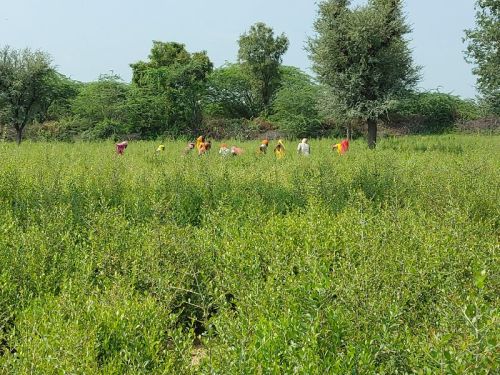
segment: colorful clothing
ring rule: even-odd
[[[280,159],[284,157],[285,155],[285,148],[283,143],[282,140],[279,140],[277,145],[274,149],[274,153],[277,158]]]
[[[127,148],[128,144],[127,140],[122,142],[118,143],[114,146],[116,146],[116,153],[120,155],[122,155],[124,154],[124,150]]]
[[[334,145],[335,149],[336,148],[339,155],[343,155],[344,154],[348,151],[349,147],[349,141],[347,138],[339,143]]]
[[[196,142],[195,146],[198,151],[199,151],[202,146],[203,145],[205,141],[203,136],[199,136],[196,140]]]

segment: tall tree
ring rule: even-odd
[[[319,95],[319,89],[318,85],[314,83],[311,77],[296,67],[288,66],[282,66],[280,69],[282,77],[282,81],[281,86],[274,96],[273,105],[273,113],[271,120],[280,124],[280,129],[286,131],[288,135],[296,137],[306,137],[316,135],[322,123],[321,122],[317,106]]]
[[[239,44],[238,59],[250,73],[254,80],[258,92],[262,102],[264,111],[268,111],[270,107],[273,95],[279,86],[280,80],[280,73],[279,68],[281,64],[283,55],[287,50],[290,42],[284,33],[275,37],[272,29],[263,23],[257,23],[250,28],[249,32],[241,35],[238,42]]]
[[[419,68],[413,65],[411,54],[405,35],[411,32],[402,13],[402,0],[369,0],[365,6],[350,8],[350,0],[326,0],[319,4],[319,15],[314,25],[317,36],[309,41],[308,48],[313,64],[313,68],[322,83],[331,88],[332,99],[339,110],[345,117],[363,119],[368,124],[368,146],[373,149],[376,144],[378,119],[391,105],[394,100],[413,88],[419,77]]]
[[[101,75],[97,81],[88,83],[83,86],[78,95],[73,101],[72,109],[74,114],[89,121],[92,125],[96,125],[99,121],[110,120],[123,121],[125,116],[124,107],[128,92],[128,85],[123,82],[119,76],[115,75]]]
[[[84,132],[84,136],[91,139],[96,138],[107,138],[113,135],[127,133],[129,123],[129,117],[126,105],[130,90],[130,85],[124,83],[118,75],[107,75],[105,74],[100,76],[97,81],[84,84],[78,95],[72,102],[72,111],[80,122],[80,126]]]
[[[135,87],[132,107],[152,114],[148,117],[160,122],[151,125],[151,131],[163,129],[172,134],[179,133],[189,130],[194,131],[200,125],[202,118],[202,109],[201,102],[208,77],[213,68],[212,64],[205,51],[189,53],[183,44],[172,42],[167,43],[154,40],[148,62],[141,61],[131,65],[133,72],[132,82]],[[160,102],[164,103],[159,112],[156,106]],[[150,98],[144,101],[140,96]],[[139,126],[144,129],[145,123]]]
[[[240,64],[226,64],[225,66],[215,69],[209,78],[208,85],[204,99],[204,110],[207,115],[214,118],[244,118],[249,119],[258,115],[260,105],[258,97],[256,96],[252,86],[252,79],[244,70]]]
[[[15,50],[7,46],[0,50],[0,120],[13,126],[16,132],[16,139],[18,144],[21,144],[23,132],[26,126],[31,123],[43,112],[45,104],[52,91],[49,80],[54,77],[55,71],[51,64],[51,59],[49,55],[41,51],[32,51],[29,49]]]
[[[500,114],[500,0],[478,0],[476,4],[476,28],[465,31],[466,35],[465,39],[469,41],[466,52],[467,60],[475,64],[473,73],[479,77],[477,81],[479,90],[483,95],[486,101],[491,107],[496,114]]]

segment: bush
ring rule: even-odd
[[[311,77],[296,68],[288,67],[282,67],[282,85],[275,95],[273,102],[271,119],[280,125],[280,129],[284,131],[291,137],[313,137],[322,127],[322,123],[317,109],[318,95],[319,95],[318,88],[312,81]]]
[[[465,100],[450,94],[426,92],[411,95],[404,99],[399,101],[389,115],[388,126],[408,127],[410,132],[415,133],[440,133],[451,130],[459,121],[477,119],[480,114],[478,107],[473,101]]]
[[[88,129],[81,134],[82,139],[87,140],[91,140],[106,139],[110,138],[114,140],[118,139],[123,135],[128,133],[128,126],[121,123],[115,120],[110,119],[106,119],[99,122],[94,126]]]

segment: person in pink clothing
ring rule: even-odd
[[[231,154],[234,156],[238,156],[242,155],[244,151],[243,149],[236,146],[232,146],[231,149]]]
[[[116,153],[120,155],[122,155],[124,154],[124,150],[127,148],[128,144],[128,142],[126,141],[122,141],[124,142],[116,143]]]

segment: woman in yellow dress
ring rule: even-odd
[[[204,147],[205,140],[204,136],[199,136],[196,140],[195,147],[198,152],[200,152],[200,148]]]
[[[285,149],[282,139],[278,140],[278,143],[274,149],[274,153],[277,158],[280,159],[284,157],[285,155]]]

